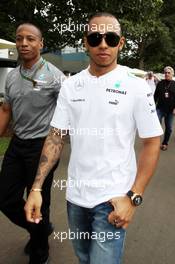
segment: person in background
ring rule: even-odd
[[[174,73],[174,69],[169,66],[165,66],[164,71],[165,79],[160,81],[157,85],[156,88],[154,96],[157,112],[160,122],[161,124],[163,119],[164,119],[165,129],[164,137],[161,146],[161,150],[166,151],[168,148],[168,143],[172,132],[173,118],[173,117],[175,113],[175,82],[173,79]]]
[[[80,264],[100,264],[104,263],[115,264],[121,263],[126,229],[132,219],[137,206],[141,205],[143,193],[154,171],[157,162],[160,149],[160,137],[162,130],[157,116],[153,97],[145,80],[136,77],[128,72],[128,68],[117,64],[117,57],[124,44],[125,40],[121,33],[121,27],[116,17],[108,13],[98,13],[90,18],[85,35],[85,45],[90,58],[90,64],[88,68],[66,80],[62,86],[54,115],[51,123],[52,127],[44,145],[37,174],[32,188],[38,189],[38,192],[31,192],[25,206],[27,220],[35,223],[41,220],[40,210],[42,202],[41,191],[43,183],[50,170],[60,157],[64,142],[64,136],[69,129],[71,140],[71,153],[68,172],[67,195],[66,193],[69,225],[70,231],[75,236],[71,240]],[[136,128],[142,140],[142,148],[139,158],[137,170],[134,149],[134,143]]]
[[[49,219],[50,209],[50,194],[54,171],[56,167],[56,164],[48,174],[48,176],[43,186],[42,196],[43,202],[41,210],[42,214],[42,220],[39,225],[30,223],[26,221],[24,209],[25,201],[23,197],[25,189],[27,190],[27,196],[32,192],[36,192],[37,188],[32,188],[42,148],[50,127],[50,123],[55,107],[62,80],[64,79],[63,73],[50,63],[44,60],[40,55],[40,51],[43,47],[43,40],[41,31],[36,25],[29,23],[23,23],[17,27],[16,34],[16,47],[20,58],[21,64],[9,73],[7,77],[4,102],[0,109],[0,135],[3,135],[12,119],[14,134],[4,157],[0,174],[0,210],[15,224],[26,229],[30,235],[30,239],[25,249],[30,257],[29,264],[42,264],[47,263],[49,254],[48,236],[53,230]]]
[[[153,72],[151,71],[149,72],[148,72],[146,76],[146,80],[148,84],[151,88],[153,95],[154,95],[157,83],[158,83],[158,79],[155,77]]]

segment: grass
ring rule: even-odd
[[[8,146],[10,139],[9,137],[3,137],[1,138],[0,139],[0,156],[3,156]]]

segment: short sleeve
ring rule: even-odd
[[[10,104],[10,99],[9,90],[9,86],[8,82],[9,84],[8,75],[5,83],[5,88],[4,101],[9,104]]]
[[[151,90],[147,84],[141,88],[143,92],[141,92],[137,95],[136,100],[134,111],[134,118],[136,122],[136,126],[138,131],[138,133],[141,138],[145,138],[159,136],[163,134],[163,130],[162,129],[156,112],[156,108],[153,96]]]
[[[68,103],[64,92],[65,90],[64,84],[60,90],[60,93],[58,98],[57,103],[53,117],[51,122],[51,126],[59,129],[63,129],[65,130],[69,129],[70,121],[68,113]]]

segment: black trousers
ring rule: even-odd
[[[54,167],[47,177],[43,185],[42,190],[42,196],[43,202],[41,210],[43,219],[39,224],[30,223],[26,221],[24,209],[25,202],[24,198],[24,194],[25,188],[28,196],[35,177],[41,153],[45,138],[33,139],[22,140],[15,136],[13,136],[10,143],[3,160],[2,166],[0,174],[0,210],[14,223],[28,230],[30,234],[31,238],[31,244],[30,263],[35,264],[35,263],[39,264],[43,262],[48,256],[49,247],[48,242],[49,211],[51,194],[50,194],[53,178],[53,174],[58,164]]]

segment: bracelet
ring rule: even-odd
[[[33,191],[36,192],[41,192],[43,190],[39,188],[33,188],[29,191],[31,192]]]

